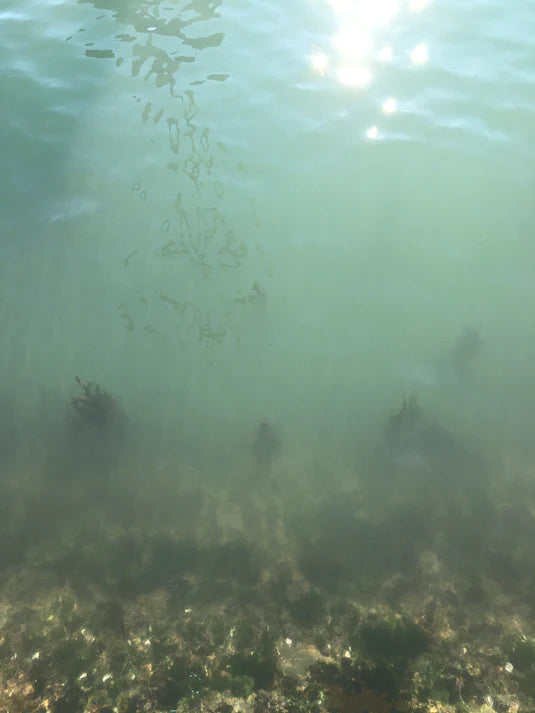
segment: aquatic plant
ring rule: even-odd
[[[93,382],[84,383],[77,375],[76,380],[82,390],[82,395],[71,397],[70,403],[78,416],[84,423],[100,429],[107,429],[112,423],[116,423],[124,418],[122,412],[116,399],[97,384]]]
[[[234,300],[236,303],[245,305],[246,304],[262,302],[266,300],[266,294],[264,289],[258,281],[254,281],[251,289],[247,295],[245,296],[236,297]]]
[[[289,613],[293,621],[305,627],[309,627],[318,623],[326,613],[324,597],[317,591],[312,590],[288,604]]]
[[[368,657],[374,661],[402,662],[405,667],[409,660],[422,654],[428,650],[431,642],[429,634],[420,625],[408,618],[390,614],[370,616],[359,628],[353,643],[354,647],[359,649]]]
[[[93,382],[83,382],[77,375],[76,382],[81,390],[80,394],[71,397],[65,423],[65,437],[48,469],[56,476],[68,477],[74,472],[91,477],[96,474],[107,475],[124,448],[127,429],[127,416],[117,398],[113,396],[99,385]]]
[[[453,369],[460,375],[466,374],[470,364],[474,358],[478,356],[485,343],[481,337],[480,330],[472,327],[464,327],[462,331],[456,340],[449,356],[449,361]]]
[[[270,689],[274,684],[278,666],[278,660],[274,637],[266,627],[261,636],[255,649],[239,651],[230,656],[228,663],[228,670],[233,678],[240,678],[243,682],[243,676],[252,679],[255,689]]]
[[[257,428],[255,438],[252,447],[253,456],[257,464],[267,470],[271,467],[273,459],[277,456],[280,451],[280,441],[268,421],[263,421]]]
[[[413,392],[409,397],[403,397],[402,404],[399,410],[390,416],[387,423],[385,436],[387,442],[390,447],[395,447],[411,433],[420,419],[422,412],[417,393]]]
[[[14,405],[9,397],[0,389],[0,465],[2,466],[12,458],[16,451],[17,440],[16,421],[16,415],[14,409]]]

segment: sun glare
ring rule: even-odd
[[[383,102],[382,107],[383,112],[387,114],[392,114],[396,112],[397,110],[397,103],[395,99],[391,97],[389,98]]]
[[[378,56],[380,60],[384,62],[388,62],[392,60],[393,56],[393,52],[391,47],[389,46],[385,46],[379,51]]]
[[[409,9],[413,12],[418,12],[424,9],[430,4],[430,0],[409,0]]]
[[[425,43],[419,43],[410,53],[410,57],[413,64],[423,64],[427,62],[428,56],[428,52],[427,47]]]
[[[400,16],[403,24],[419,22],[414,16],[431,4],[431,0],[323,0],[330,8],[333,14],[334,26],[327,52],[319,51],[311,52],[309,59],[312,70],[319,75],[326,75],[345,88],[364,91],[378,76],[383,84],[389,78],[387,63],[400,63],[399,69],[406,70],[406,57],[413,66],[424,65],[428,62],[428,46],[424,41],[414,46],[400,46],[398,38],[394,50],[389,41],[399,37],[394,26]],[[398,100],[391,96],[376,105],[377,115],[386,123],[386,115],[398,114]],[[375,139],[384,135],[379,126],[372,125],[366,129],[362,128],[362,135],[369,139]],[[404,91],[402,86],[391,87],[395,94],[401,95]]]
[[[356,59],[360,59],[366,56],[370,52],[372,45],[371,39],[362,27],[354,26],[346,26],[341,30],[339,34],[335,36],[333,44],[339,54],[347,58]]]
[[[327,71],[329,63],[327,56],[324,52],[315,52],[310,55],[310,61],[312,69],[319,74],[322,75]]]
[[[337,71],[337,78],[340,83],[352,87],[364,87],[370,83],[371,79],[371,72],[367,67],[351,65],[341,65]]]
[[[362,87],[371,81],[371,72],[368,66],[371,59],[389,62],[393,60],[393,50],[388,44],[379,48],[375,47],[378,32],[384,33],[384,28],[402,12],[416,12],[422,10],[429,4],[430,0],[325,0],[331,8],[338,28],[332,39],[333,56],[330,62],[323,53],[311,54],[311,65],[313,70],[320,74],[326,74],[329,65],[333,64],[334,75],[340,83],[347,86]],[[427,47],[422,43],[409,52],[412,64],[424,64],[427,59]]]

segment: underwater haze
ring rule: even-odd
[[[215,713],[399,713],[513,713],[535,709],[535,441],[535,4],[521,0],[268,0],[2,0],[0,12],[0,711],[88,713],[206,710]]]
[[[353,460],[355,443],[407,393],[416,390],[424,402],[494,443],[495,436],[531,450],[534,391],[533,287],[535,14],[528,4],[441,2],[322,2],[244,4],[229,2],[101,2],[22,2],[4,4],[1,14],[2,161],[1,234],[2,386],[26,423],[35,413],[42,391],[68,398],[75,390],[74,376],[100,383],[120,398],[130,414],[171,441],[180,437],[194,450],[235,451],[264,418],[284,429],[287,448],[344,453]],[[479,331],[484,344],[469,383],[457,384],[436,374],[436,365],[466,327]]]

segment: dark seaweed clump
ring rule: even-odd
[[[485,343],[482,338],[479,329],[469,327],[465,327],[457,338],[451,351],[449,359],[452,367],[458,376],[465,376],[468,372],[473,361],[480,353]]]
[[[71,473],[74,467],[77,472],[86,471],[90,473],[100,472],[105,474],[114,463],[123,448],[127,427],[126,415],[118,400],[98,384],[93,382],[84,382],[77,376],[76,381],[82,392],[70,399],[70,409],[67,421],[67,450],[65,454],[68,462],[63,465]]]
[[[77,375],[76,380],[82,390],[82,395],[72,397],[70,402],[81,423],[85,425],[102,431],[106,431],[112,428],[115,430],[123,424],[124,417],[116,399],[99,385],[93,382],[83,382]]]
[[[395,413],[391,415],[387,423],[385,436],[388,446],[395,449],[406,437],[412,433],[421,419],[422,411],[417,394],[413,393],[408,397],[403,397],[402,404],[399,410]]]
[[[279,439],[268,421],[263,421],[257,428],[255,437],[252,448],[253,457],[259,467],[269,470],[275,457],[280,453],[280,443]]]

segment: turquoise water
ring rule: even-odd
[[[3,3],[0,10],[1,174],[0,209],[0,378],[9,407],[28,429],[53,418],[76,388],[75,376],[100,383],[120,397],[131,418],[173,445],[177,441],[195,457],[231,458],[247,449],[256,425],[266,418],[281,432],[286,457],[355,461],[355,449],[376,437],[378,425],[412,391],[443,421],[506,452],[531,453],[535,389],[534,273],[535,103],[535,9],[525,2],[434,0],[428,3],[324,1],[242,3],[236,2],[27,1]],[[452,378],[439,366],[465,326],[479,330],[485,344],[466,379]]]

